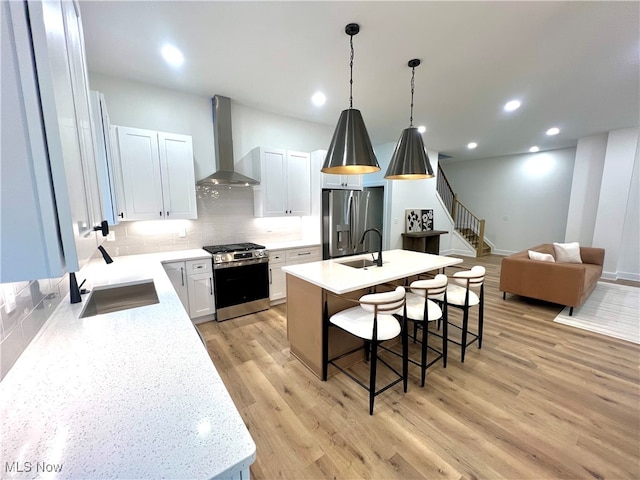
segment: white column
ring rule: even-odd
[[[631,186],[631,182],[638,143],[638,136],[639,130],[635,128],[628,128],[609,132],[601,183],[592,246],[605,248],[605,262],[603,270],[603,278],[617,278],[617,269],[620,250],[622,243],[624,226]]]

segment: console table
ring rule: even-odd
[[[403,249],[408,250],[439,255],[439,251],[440,235],[449,233],[447,231],[431,230],[429,231],[415,232],[402,234],[403,242]]]

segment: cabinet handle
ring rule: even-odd
[[[272,284],[272,269],[269,269],[269,284]]]
[[[181,267],[181,278],[182,286],[186,285],[185,284],[184,281],[184,269],[185,268]]]
[[[122,212],[120,213],[119,214],[118,216],[121,218],[124,218],[124,213]]]
[[[168,210],[166,213],[166,216],[169,216],[170,214],[170,213]]]
[[[160,210],[159,215],[162,216],[162,211],[161,212]]]
[[[305,252],[303,253],[299,253],[296,255],[300,256],[309,255],[312,253],[310,252]]]
[[[213,280],[211,276],[210,279],[210,293],[213,297]]]

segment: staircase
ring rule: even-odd
[[[454,222],[455,230],[473,247],[476,252],[476,258],[491,254],[491,247],[484,241],[485,219],[480,219],[458,200],[450,185],[450,184],[439,164],[438,166],[437,185],[437,191],[450,214]]]

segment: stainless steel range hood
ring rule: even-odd
[[[215,154],[218,170],[207,177],[198,181],[196,185],[206,185],[249,186],[258,185],[259,182],[235,171],[234,164],[230,98],[217,95],[212,98]]]

